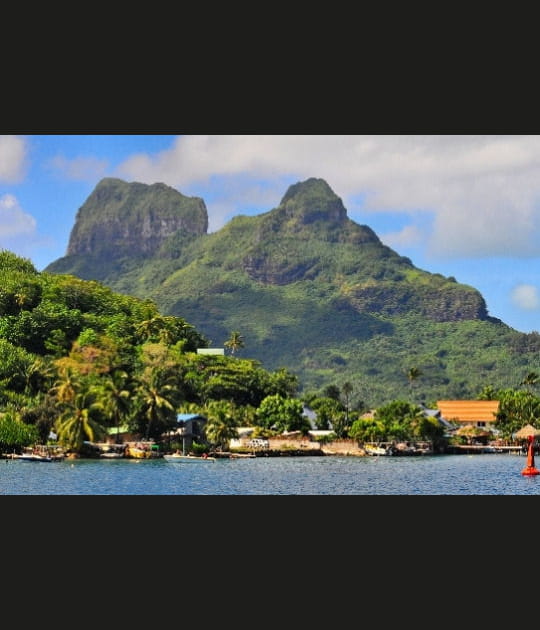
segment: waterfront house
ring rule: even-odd
[[[458,427],[468,425],[493,431],[495,421],[499,406],[499,400],[439,400],[437,403],[437,408],[440,412],[442,418]]]
[[[194,441],[200,443],[204,442],[204,427],[207,422],[207,418],[200,414],[186,413],[178,413],[176,417],[177,422],[175,428],[163,435],[163,437],[170,441],[181,441],[183,450],[187,452],[189,451]]]

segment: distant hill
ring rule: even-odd
[[[99,281],[120,293],[153,299],[163,313],[181,316],[219,347],[236,330],[245,338],[240,355],[260,360],[267,370],[284,367],[298,375],[303,391],[320,391],[331,385],[353,384],[352,401],[377,406],[398,398],[411,398],[428,402],[440,399],[475,397],[483,386],[514,387],[533,366],[540,347],[540,335],[520,333],[488,314],[481,292],[454,279],[416,268],[410,260],[384,245],[372,229],[351,220],[341,200],[323,179],[311,178],[289,187],[277,208],[252,216],[238,215],[217,232],[208,234],[208,217],[203,199],[187,197],[163,184],[146,185],[108,178],[102,180],[78,212],[65,256],[51,263],[44,271]],[[422,373],[413,381],[406,377],[412,366]]]

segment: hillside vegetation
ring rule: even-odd
[[[177,428],[177,411],[194,409],[211,420],[213,444],[220,444],[233,435],[238,424],[250,422],[267,397],[294,398],[298,388],[296,376],[284,370],[266,371],[257,361],[233,356],[198,355],[197,350],[208,346],[208,340],[183,318],[161,314],[154,302],[117,293],[96,281],[84,280],[71,275],[37,272],[31,262],[7,251],[0,251],[0,455],[28,444],[46,443],[52,430],[66,449],[79,453],[84,450],[85,442],[104,440],[110,430],[126,424],[130,431],[150,439],[160,440],[164,433]],[[241,337],[231,335],[230,346],[232,355],[241,344]]]
[[[233,331],[240,331],[245,343],[238,355],[259,361],[268,370],[286,369],[298,377],[300,392],[312,392],[351,383],[353,404],[374,407],[405,397],[427,402],[450,398],[474,398],[487,384],[497,388],[516,386],[527,372],[538,369],[539,333],[522,334],[489,315],[484,299],[476,288],[458,283],[455,279],[416,268],[411,261],[383,244],[372,229],[349,219],[343,203],[323,179],[312,178],[289,187],[278,207],[254,216],[236,216],[220,230],[209,235],[205,204],[198,198],[190,199],[160,183],[149,186],[109,178],[101,181],[86,203],[79,209],[66,256],[50,264],[45,271],[51,274],[72,274],[86,280],[97,280],[118,293],[153,300],[163,314],[181,317],[196,328],[213,345],[222,347]],[[413,366],[420,374],[413,384],[407,376]]]

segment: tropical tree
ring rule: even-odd
[[[55,425],[59,443],[68,450],[80,452],[85,441],[95,442],[105,437],[107,433],[105,427],[94,417],[93,412],[97,416],[100,409],[100,404],[96,397],[96,393],[90,387],[76,392],[73,398],[64,404],[64,408]]]
[[[31,403],[21,408],[19,413],[22,421],[28,425],[32,425],[36,427],[39,433],[39,442],[45,445],[54,428],[59,415],[59,407],[57,399],[50,394],[47,393],[34,396]]]
[[[424,414],[420,407],[410,402],[403,400],[395,400],[379,408],[374,413],[375,419],[381,421],[385,427],[386,431],[386,439],[396,439],[400,440],[413,438],[418,436],[418,427],[423,420]]]
[[[162,330],[164,325],[162,317],[157,315],[142,321],[135,325],[135,333],[139,343],[142,343],[152,341],[157,342],[160,338],[160,333]]]
[[[436,418],[426,415],[418,406],[412,413],[412,415],[409,420],[409,424],[412,430],[412,436],[424,440],[428,440],[435,444],[444,438],[445,429]]]
[[[237,410],[235,405],[228,401],[211,401],[205,408],[205,414],[207,421],[205,428],[205,433],[207,440],[221,450],[227,449],[231,439],[238,437],[237,425],[236,418]]]
[[[498,392],[490,383],[482,388],[477,396],[478,400],[497,400]]]
[[[362,417],[355,420],[348,432],[349,437],[359,442],[378,441],[385,441],[387,431],[384,422],[375,418],[362,418]]]
[[[331,397],[316,397],[311,400],[310,406],[316,414],[315,423],[318,429],[323,430],[333,429],[337,419],[340,414],[343,415],[343,406],[341,402]]]
[[[113,371],[110,375],[104,376],[100,386],[100,398],[106,415],[111,418],[116,429],[116,443],[120,443],[119,428],[123,419],[127,418],[131,410],[131,384],[129,379],[129,375],[125,370],[118,369]]]
[[[531,371],[524,377],[520,384],[526,387],[531,391],[538,383],[540,376],[537,372]]]
[[[531,424],[533,427],[540,428],[540,398],[529,391],[509,389],[499,391],[499,404],[494,425],[497,430],[501,432],[503,438],[511,438],[513,434],[527,424]]]
[[[172,426],[176,420],[175,411],[179,401],[179,393],[173,382],[174,377],[169,370],[161,370],[157,368],[153,368],[137,381],[134,391],[136,399],[137,417],[144,419],[145,437],[147,441],[153,433],[159,435]]]
[[[278,393],[285,397],[293,397],[297,394],[299,387],[299,381],[298,376],[290,372],[285,368],[280,368],[275,371],[270,373],[263,369],[259,369],[259,375],[261,380],[264,376],[267,376],[269,381],[269,387],[272,391],[272,393]]]
[[[257,423],[265,427],[271,429],[280,433],[299,430],[306,433],[310,428],[309,422],[303,412],[303,404],[299,399],[286,398],[278,394],[268,396],[264,398],[257,410]]]
[[[231,355],[235,355],[238,350],[244,347],[244,339],[242,335],[237,331],[232,331],[227,341],[224,342],[224,346],[230,349]]]
[[[412,366],[407,372],[407,378],[409,382],[409,387],[411,396],[411,400],[412,400],[412,396],[413,386],[414,382],[421,376],[423,375],[422,371],[417,367]]]
[[[34,396],[49,389],[53,382],[57,374],[55,367],[48,357],[37,357],[24,369],[25,393]]]
[[[39,441],[39,432],[35,426],[27,424],[21,420],[18,414],[13,411],[8,411],[0,414],[0,452],[5,453],[14,451],[25,446],[29,446],[35,444]]]
[[[31,396],[31,391],[27,387],[31,382],[36,383],[30,376],[32,369],[31,365],[36,365],[37,361],[36,356],[22,348],[12,344],[5,340],[0,338],[0,380],[5,388],[17,392],[24,392]],[[4,319],[0,317],[0,320]]]
[[[140,341],[145,342],[163,343],[169,347],[180,342],[184,351],[195,351],[198,347],[207,343],[206,339],[196,331],[195,327],[182,318],[175,316],[164,316],[156,314],[152,317],[142,321],[135,326],[135,333]]]
[[[80,376],[71,368],[63,366],[59,368],[59,373],[58,377],[50,391],[60,404],[69,404],[74,399],[80,385]]]
[[[340,397],[340,389],[337,385],[333,384],[330,384],[325,387],[323,391],[323,396],[321,397],[336,399],[334,400],[339,401]]]
[[[350,409],[349,404],[350,396],[353,390],[352,384],[347,380],[342,386],[341,390],[345,398],[345,409],[346,419],[347,425],[349,420],[349,413]]]
[[[332,429],[336,436],[336,437],[341,438],[345,437],[350,429],[349,420],[347,415],[345,411],[340,411],[335,414],[332,419]]]

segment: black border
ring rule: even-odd
[[[209,65],[198,72],[196,67],[182,67],[178,73],[157,68],[150,75],[132,70],[132,75],[103,71],[97,82],[94,75],[77,74],[67,77],[53,73],[18,75],[2,99],[1,133],[28,134],[346,134],[540,134],[540,122],[532,83],[522,80],[517,67],[515,75],[496,76],[494,68],[485,67],[483,75],[473,64],[453,67],[451,76],[440,71],[429,72],[417,65],[389,64],[379,67],[366,60],[356,66],[354,59],[333,61],[331,55],[322,66],[307,62],[299,69],[293,59],[266,63],[245,74],[237,72],[238,66]]]

